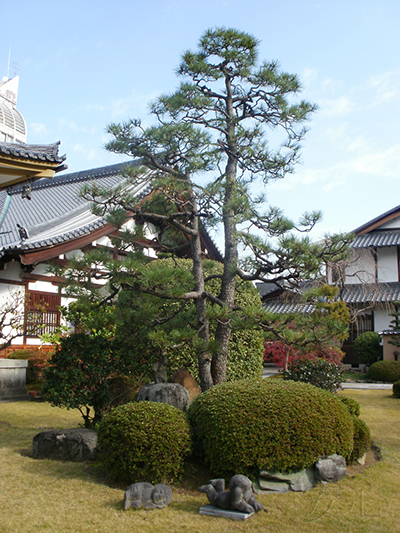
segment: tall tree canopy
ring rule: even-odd
[[[340,236],[327,238],[325,242],[312,243],[308,237],[297,233],[310,230],[320,217],[320,212],[306,213],[297,226],[283,215],[279,208],[265,207],[264,186],[272,179],[280,179],[292,171],[298,161],[300,142],[306,131],[304,124],[316,107],[305,101],[294,102],[301,88],[297,76],[283,72],[275,61],[258,64],[257,52],[258,41],[250,35],[233,29],[218,28],[205,31],[196,52],[186,51],[177,72],[183,80],[175,93],[161,96],[151,104],[151,112],[156,124],[145,128],[138,119],[110,125],[108,131],[113,137],[106,147],[110,151],[139,158],[142,165],[130,171],[131,188],[121,187],[114,190],[102,190],[95,185],[85,188],[83,196],[95,202],[96,213],[109,213],[110,221],[119,226],[123,224],[127,212],[133,213],[137,223],[135,229],[124,232],[118,246],[140,248],[146,224],[153,224],[158,236],[154,246],[158,253],[175,255],[190,241],[191,249],[193,284],[192,291],[170,290],[167,282],[145,279],[137,255],[132,254],[122,269],[120,263],[107,263],[113,296],[125,285],[165,298],[196,302],[199,373],[203,390],[226,380],[226,364],[232,325],[239,315],[244,320],[248,318],[246,311],[235,304],[236,280],[260,280],[278,283],[296,283],[305,278],[318,275],[323,262],[341,252],[344,243]],[[224,259],[219,293],[215,295],[206,289],[207,277],[203,270],[200,233],[203,228],[223,228]],[[139,183],[150,179],[153,193],[145,199],[138,199],[132,192]],[[93,269],[94,260],[92,256],[88,261],[91,278],[104,275]],[[218,322],[210,339],[210,315]],[[276,149],[269,147],[268,136],[278,141]],[[262,318],[252,316],[253,322],[262,323]]]

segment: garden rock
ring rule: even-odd
[[[346,468],[346,464],[345,460],[342,456],[335,454],[321,459],[315,463],[316,480],[324,483],[328,483],[340,481],[344,476],[348,475]]]
[[[124,510],[128,510],[129,508],[138,509],[143,506],[145,509],[160,508],[166,507],[172,500],[172,492],[169,486],[162,484],[158,484],[154,486],[151,483],[141,482],[130,485],[126,490],[124,496]]]
[[[154,383],[152,384],[146,385],[140,389],[137,397],[137,401],[146,401],[164,403],[171,405],[185,412],[187,411],[190,401],[189,393],[186,388],[179,384],[173,383]]]
[[[66,430],[52,430],[44,431],[36,435],[33,439],[33,457],[38,459],[43,458],[47,458],[71,461],[82,461],[93,460],[95,457],[97,442],[97,433],[91,430],[82,428],[75,428]]]
[[[314,469],[312,467],[293,473],[282,473],[271,470],[266,470],[260,471],[257,488],[263,491],[280,492],[285,492],[292,491],[299,492],[311,490],[314,486],[316,481],[314,474]]]
[[[187,389],[189,393],[190,405],[198,395],[201,394],[201,389],[196,381],[190,374],[186,369],[181,369],[174,372],[169,380],[170,383],[177,383],[181,385]]]

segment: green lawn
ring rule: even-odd
[[[345,390],[345,394],[358,400],[362,407],[362,417],[371,429],[373,439],[382,448],[383,460],[334,485],[320,486],[307,493],[292,493],[280,495],[264,495],[257,497],[266,509],[244,523],[225,519],[199,516],[199,507],[207,502],[204,494],[174,487],[174,500],[167,509],[152,511],[141,510],[124,512],[122,508],[123,488],[108,486],[99,479],[92,467],[84,464],[66,463],[48,460],[34,460],[27,455],[34,435],[45,428],[61,428],[74,427],[81,422],[79,413],[53,408],[42,402],[0,403],[0,533],[38,532],[75,533],[163,532],[218,533],[239,531],[289,533],[315,532],[338,533],[352,532],[395,533],[400,530],[400,400],[393,398],[388,390]]]

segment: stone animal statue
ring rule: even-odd
[[[222,509],[233,510],[237,510],[246,513],[251,513],[262,510],[264,506],[257,502],[253,493],[251,480],[243,475],[234,475],[229,482],[229,490],[225,492],[225,479],[220,479],[210,480],[209,484],[200,487],[198,491],[206,493],[210,503],[214,506]]]
[[[146,509],[159,508],[165,508],[172,500],[172,492],[169,486],[162,484],[158,484],[154,486],[152,484],[145,482],[131,484],[126,490],[124,496],[124,511],[130,508],[137,509],[141,508],[142,506]]]

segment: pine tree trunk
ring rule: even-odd
[[[225,192],[223,218],[225,250],[224,257],[224,267],[222,279],[220,298],[229,312],[233,307],[235,294],[238,247],[237,239],[235,206],[237,195],[237,146],[235,136],[236,132],[231,81],[228,75],[225,79],[226,93],[226,110],[227,122],[226,137],[228,158],[225,173]],[[212,375],[214,385],[226,382],[226,371],[229,348],[229,342],[231,334],[231,321],[229,317],[218,322],[215,337],[218,348],[212,359]]]
[[[205,296],[200,296],[195,300],[195,304],[197,320],[197,328],[199,341],[199,345],[197,351],[200,385],[203,392],[212,387],[213,383],[211,372],[211,355],[209,351],[209,342],[210,338],[209,327],[209,321],[207,315],[207,306]],[[193,276],[195,283],[195,291],[201,295],[204,291],[205,287],[200,236],[199,221],[197,210],[197,205],[195,199],[192,199],[193,205],[194,217],[192,225],[193,229],[197,230],[195,234],[191,239],[191,249],[193,265]]]

